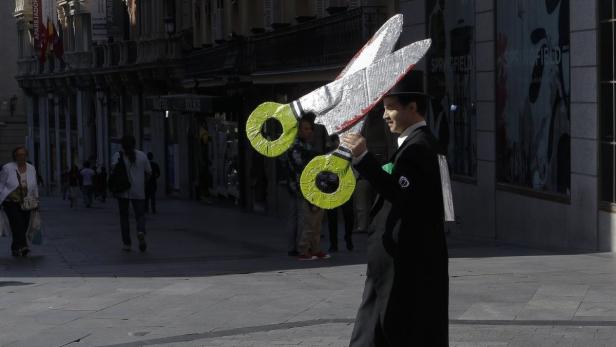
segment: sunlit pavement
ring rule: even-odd
[[[72,210],[61,199],[45,199],[44,204],[45,245],[34,247],[30,259],[14,259],[9,256],[9,238],[0,238],[0,301],[0,346],[347,346],[365,279],[365,234],[355,235],[356,251],[341,250],[328,260],[301,262],[286,255],[285,219],[240,212],[236,209],[207,206],[192,201],[162,200],[159,214],[148,217],[148,252],[122,252],[116,203],[112,200],[89,209],[81,207]],[[473,244],[452,238],[450,242],[450,346],[616,346],[616,265],[612,254],[602,253],[571,254],[527,249],[491,244]]]

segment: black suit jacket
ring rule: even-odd
[[[424,126],[414,130],[390,159],[394,166],[391,174],[384,171],[374,156],[369,153],[354,167],[367,179],[379,194],[372,210],[372,233],[369,237],[367,282],[375,293],[373,307],[374,313],[379,315],[378,326],[390,346],[446,346],[448,342],[448,257],[444,231],[442,194],[438,156],[438,144],[428,127]],[[370,331],[375,331],[375,327],[363,326]],[[375,324],[372,320],[366,324]],[[365,322],[355,322],[361,325]]]

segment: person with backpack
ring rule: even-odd
[[[139,248],[141,252],[145,252],[147,248],[146,240],[145,217],[145,186],[147,178],[152,174],[152,169],[149,161],[146,155],[141,151],[135,149],[136,143],[135,137],[131,135],[126,135],[121,139],[122,150],[114,154],[112,160],[112,168],[109,180],[109,189],[117,198],[119,207],[122,238],[124,251],[131,251],[131,243],[129,216],[129,205],[132,205],[137,224],[137,236],[139,243]]]

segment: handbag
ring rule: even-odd
[[[17,176],[19,183],[19,187],[21,196],[21,200],[20,204],[21,210],[26,211],[31,211],[37,209],[39,206],[39,202],[37,198],[30,196],[27,195],[27,191],[25,194],[24,192],[24,188],[21,183],[21,177],[18,171],[16,169]]]
[[[109,176],[108,183],[109,189],[112,193],[116,194],[124,192],[131,188],[131,184],[129,179],[127,169],[123,157],[123,152],[119,151],[119,156],[118,163],[114,167]]]

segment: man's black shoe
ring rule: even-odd
[[[299,256],[299,252],[295,250],[291,251],[289,251],[288,254],[288,256],[292,257],[296,257]]]

